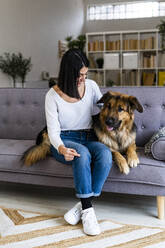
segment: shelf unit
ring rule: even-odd
[[[124,86],[128,85],[137,86],[150,85],[159,86],[159,71],[165,72],[165,55],[161,52],[160,35],[158,29],[150,29],[148,30],[125,31],[107,32],[98,32],[86,33],[86,54],[90,61],[91,66],[89,69],[89,77],[94,79],[99,85],[106,86],[111,86],[113,82],[116,85]],[[97,59],[99,59],[102,58],[104,62],[102,68],[98,67]],[[110,66],[107,69],[107,58],[105,64],[105,57],[109,57]],[[116,68],[115,65],[115,55],[117,59],[118,57]],[[131,55],[133,59],[131,64]]]

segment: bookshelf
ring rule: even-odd
[[[86,33],[86,53],[88,58],[90,62],[89,75],[90,78],[95,80],[100,86],[131,86],[143,86],[152,85],[157,86],[161,85],[161,86],[165,85],[165,80],[162,84],[162,78],[165,77],[165,54],[161,52],[160,35],[157,29],[150,29],[148,30],[125,31],[107,32],[98,32]],[[100,65],[99,62],[102,58],[103,62],[103,66]]]

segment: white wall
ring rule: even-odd
[[[33,66],[32,71],[28,74],[27,81],[32,81],[35,83],[41,79],[41,71],[45,70],[50,72],[50,76],[57,76],[59,67],[58,48],[58,40],[64,40],[68,35],[72,35],[75,37],[81,33],[89,32],[102,31],[127,30],[131,30],[155,28],[156,26],[162,18],[154,18],[136,19],[126,20],[98,21],[88,22],[84,16],[86,13],[86,5],[92,3],[104,3],[117,2],[112,0],[0,0],[0,56],[5,52],[22,52],[24,56],[31,57]],[[0,87],[12,86],[11,80],[6,76],[0,72]],[[43,81],[41,85],[45,85]],[[119,0],[124,2],[126,0]]]
[[[85,16],[84,30],[84,32],[94,32],[111,31],[130,30],[150,29],[156,28],[156,25],[161,21],[159,20],[164,18],[163,17],[159,18],[160,17],[148,18],[131,19],[121,20],[103,20],[87,21]],[[123,2],[127,2],[127,0],[113,1],[115,0],[84,0],[85,9],[86,9],[87,5],[90,4],[97,4],[110,3]],[[133,0],[129,2],[137,1],[136,2],[139,0]],[[86,10],[85,13],[86,16]]]
[[[84,7],[83,0],[0,0],[0,56],[5,52],[22,52],[24,56],[31,57],[33,66],[32,71],[28,74],[27,81],[38,81],[41,77],[41,71],[45,70],[50,72],[50,75],[58,76],[59,61],[58,56],[58,40],[64,40],[68,35],[72,35],[75,37],[82,32],[84,21]],[[3,87],[12,85],[8,77],[1,73],[0,74],[0,86]]]

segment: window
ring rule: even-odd
[[[105,4],[93,5],[89,5],[88,8],[87,12],[88,20],[104,20],[121,19],[142,18],[152,17],[161,16],[165,16],[165,0],[164,2],[152,1],[141,1],[137,2],[132,2],[113,4]]]

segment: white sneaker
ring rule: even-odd
[[[81,217],[83,226],[84,233],[88,234],[89,235],[97,235],[101,233],[101,231],[98,223],[97,220],[93,207],[81,211],[82,215]]]
[[[72,225],[75,225],[80,221],[81,217],[81,211],[82,209],[81,202],[78,202],[75,206],[66,213],[65,213],[64,217],[65,221]]]

